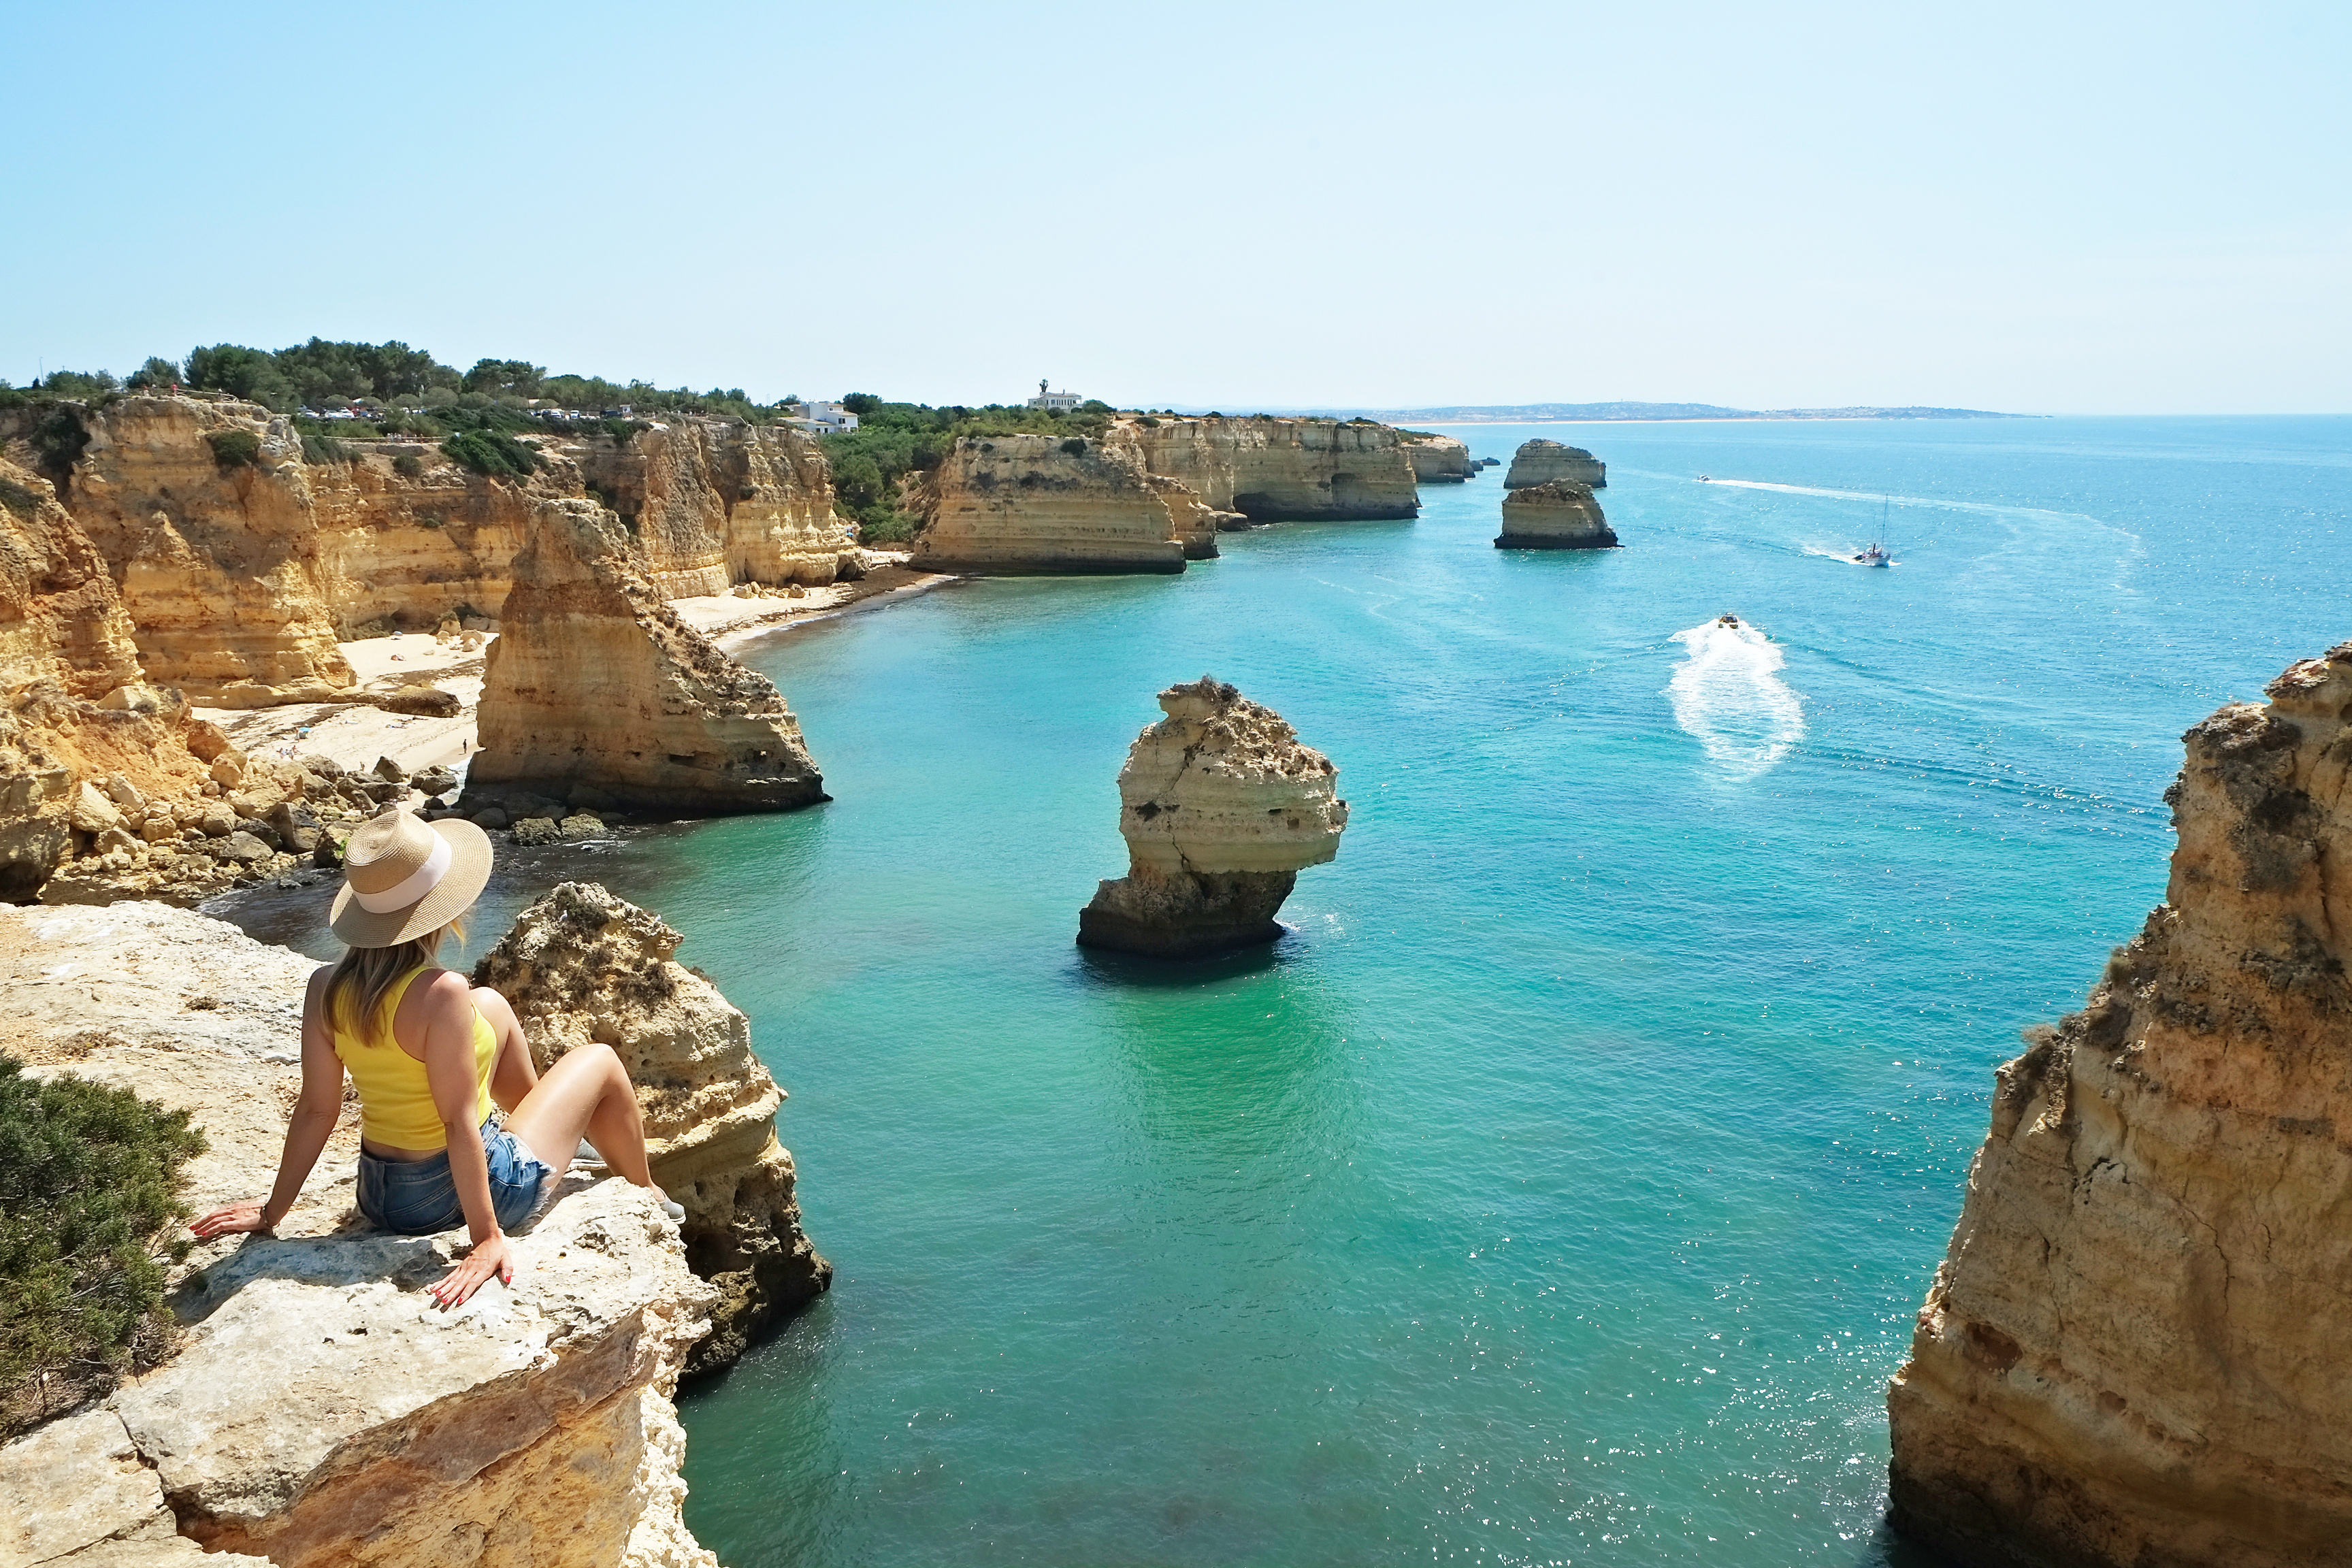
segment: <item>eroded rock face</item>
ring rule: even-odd
[[[1477,472],[1465,444],[1456,438],[1434,434],[1404,437],[1403,447],[1417,482],[1459,483],[1467,481]]]
[[[1181,483],[1149,473],[1131,447],[1035,434],[959,439],[954,449],[909,498],[924,521],[912,564],[921,570],[992,573],[1178,573],[1190,553],[1215,554],[1215,516]]]
[[[482,749],[471,764],[470,784],[530,789],[560,799],[582,785],[637,812],[679,817],[787,809],[828,798],[793,716],[772,681],[739,664],[666,606],[613,515],[590,501],[563,500],[541,502],[488,658],[478,720]]]
[[[854,571],[858,553],[854,526],[835,516],[829,469],[813,440],[788,427],[753,426],[739,420],[673,416],[619,442],[608,437],[555,445],[577,473],[565,493],[593,493],[631,521],[646,572],[666,597],[721,594],[737,583],[827,584]]]
[[[2179,837],[2165,902],[2109,963],[2084,1011],[2029,1034],[2030,1050],[2000,1070],[1990,1131],[1972,1170],[1960,1222],[1919,1316],[1911,1356],[1890,1387],[1892,1508],[1899,1529],[1970,1563],[2146,1568],[2285,1568],[2341,1560],[2352,1531],[2352,1366],[2342,1347],[2342,1296],[2352,1261],[2352,988],[2344,968],[2352,942],[2341,912],[2352,906],[2352,643],[2290,668],[2268,688],[2271,704],[2231,704],[2188,732],[2186,766],[2168,795]]]
[[[1505,478],[1506,489],[1517,489],[1561,480],[1596,489],[1605,487],[1605,467],[1590,451],[1547,439],[1533,439],[1520,445]]]
[[[1409,519],[1418,516],[1419,503],[1413,468],[1397,429],[1372,422],[1292,418],[1160,418],[1150,426],[1130,419],[1116,425],[1112,439],[1135,445],[1148,471],[1181,481],[1213,510],[1239,512],[1253,521]]]
[[[1505,492],[1502,503],[1502,531],[1493,542],[1500,549],[1596,549],[1618,547],[1620,541],[1610,527],[1590,486],[1560,479]]]
[[[93,1542],[69,1562],[179,1563],[196,1544],[288,1564],[361,1563],[387,1568],[479,1562],[563,1568],[573,1563],[711,1564],[682,1523],[681,1435],[668,1395],[717,1292],[689,1273],[677,1233],[645,1190],[572,1173],[537,1218],[516,1232],[513,1288],[493,1282],[457,1313],[435,1312],[425,1292],[465,1236],[396,1237],[356,1226],[352,1212],[357,1107],[352,1105],[277,1237],[232,1237],[203,1247],[175,1279],[172,1305],[187,1331],[174,1356],[94,1411],[39,1429],[0,1454],[0,1519],[45,1547]],[[133,901],[107,910],[0,910],[0,1047],[40,1074],[76,1073],[190,1110],[212,1146],[187,1167],[187,1200],[200,1212],[266,1189],[299,1078],[299,1009],[310,962],[192,912]],[[42,1505],[16,1507],[15,1486],[32,1486]]]
[[[252,707],[281,701],[328,700],[356,686],[356,678],[337,647],[322,544],[299,441],[288,420],[247,404],[136,394],[97,411],[72,405],[16,416],[0,430],[12,454],[20,451],[29,420],[72,420],[83,442],[59,489],[62,501],[105,558],[136,631],[139,655],[150,680],[214,707]],[[215,442],[243,442],[244,458]]]
[[[638,1091],[655,1179],[688,1211],[683,1234],[690,1266],[720,1291],[709,1339],[698,1347],[688,1370],[698,1373],[730,1364],[773,1316],[795,1310],[828,1288],[832,1271],[800,1226],[793,1159],[776,1138],[775,1115],[785,1095],[753,1052],[748,1019],[706,978],[673,961],[681,933],[594,883],[563,883],[523,912],[509,934],[476,967],[474,982],[495,988],[515,1006],[541,1069],[581,1045],[602,1041],[618,1051]]]
[[[1170,957],[1194,956],[1273,940],[1282,933],[1273,917],[1293,889],[1298,869],[1335,858],[1348,805],[1336,794],[1336,767],[1322,754],[1298,743],[1293,728],[1272,710],[1241,697],[1235,689],[1205,675],[1200,681],[1169,688],[1158,699],[1167,717],[1140,733],[1119,774],[1121,829],[1131,857],[1128,877],[1104,881],[1080,917],[1080,944]]]

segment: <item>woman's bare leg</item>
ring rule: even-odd
[[[584,1131],[611,1168],[636,1185],[652,1186],[640,1110],[624,1065],[609,1046],[594,1044],[574,1049],[555,1062],[508,1117],[506,1126],[541,1159],[561,1170],[569,1162]]]
[[[489,1087],[494,1101],[510,1116],[517,1111],[537,1083],[537,1075],[527,1048],[519,1041],[511,1037],[502,1040],[494,1065]]]

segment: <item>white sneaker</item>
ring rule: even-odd
[[[662,1208],[666,1215],[675,1223],[682,1224],[686,1216],[686,1212],[683,1205],[673,1200],[665,1197],[660,1200]]]

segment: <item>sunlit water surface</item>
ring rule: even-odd
[[[810,1232],[840,1269],[834,1292],[718,1384],[686,1394],[689,1523],[729,1564],[1898,1563],[1885,1532],[1885,1384],[1951,1226],[1992,1078],[2022,1026],[2069,1009],[2161,893],[2171,836],[2161,802],[2187,723],[2351,632],[2352,420],[2074,420],[1464,428],[1474,453],[1502,458],[1534,434],[1588,445],[1611,464],[1604,507],[1627,548],[1602,553],[1497,552],[1499,474],[1427,490],[1418,522],[1283,526],[1236,537],[1180,578],[977,582],[773,637],[747,655],[783,686],[837,799],[820,809],[510,857],[482,931],[558,877],[596,875],[679,924],[793,1095],[783,1114]],[[1113,778],[1159,688],[1207,670],[1276,708],[1339,763],[1353,815],[1337,863],[1303,873],[1272,952],[1187,967],[1091,956],[1072,945],[1077,907],[1124,864]],[[1880,572],[1844,562],[1883,522],[1898,565]]]

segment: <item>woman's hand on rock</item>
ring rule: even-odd
[[[514,1268],[507,1237],[502,1233],[476,1245],[466,1258],[457,1263],[450,1272],[432,1288],[431,1293],[437,1306],[446,1310],[465,1303],[495,1272],[502,1283],[511,1284]]]
[[[232,1205],[204,1215],[191,1224],[190,1230],[202,1240],[226,1235],[273,1230],[274,1226],[265,1218],[265,1201],[256,1200]]]

